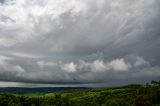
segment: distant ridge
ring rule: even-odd
[[[4,87],[2,88],[1,86],[0,91],[0,93],[39,93],[43,92],[41,93],[46,92],[59,92],[73,90],[84,90],[89,89],[91,88],[83,87],[42,87],[32,88],[18,87]]]

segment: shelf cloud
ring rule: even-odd
[[[119,84],[139,82],[147,82],[147,81],[160,79],[160,20],[159,22],[160,14],[160,1],[156,0],[110,0],[64,0],[34,0],[30,1],[26,0],[0,0],[0,81],[48,84],[74,84],[109,83],[120,82]]]

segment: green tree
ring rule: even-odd
[[[55,97],[54,102],[56,106],[61,106],[62,104],[62,99],[60,94],[56,94]]]

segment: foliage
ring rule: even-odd
[[[0,106],[160,106],[160,85],[156,83],[157,84],[153,84],[153,81],[152,84],[147,84],[146,86],[142,85],[138,85],[134,84],[123,87],[116,88],[100,89],[99,89],[77,90],[61,92],[59,92],[53,93],[55,92],[42,93],[38,95],[36,94],[27,94],[29,93],[24,94],[20,93],[21,94],[9,93],[1,93],[0,96]]]

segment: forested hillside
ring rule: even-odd
[[[55,92],[29,93],[20,94],[14,93],[1,93],[0,96],[0,106],[160,106],[160,87],[159,83],[156,83],[152,82],[154,83],[144,85],[140,85],[134,84],[122,87],[114,88],[96,89],[76,90],[72,90],[61,92]]]

